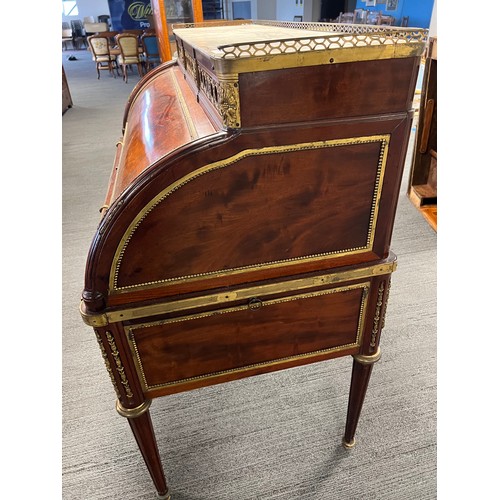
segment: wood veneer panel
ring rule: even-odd
[[[136,229],[122,257],[118,277],[118,286],[127,286],[149,282],[209,273],[332,253],[353,253],[366,246],[374,202],[381,145],[379,141],[366,143],[264,154],[259,150],[254,154],[202,175],[194,176],[169,194],[152,210]]]
[[[157,325],[133,328],[134,340],[148,386],[152,387],[177,381],[241,368],[253,365],[345,346],[355,346],[360,338],[358,329],[363,290],[361,286],[351,290],[334,292],[329,291],[319,295],[265,305],[256,310],[246,308],[219,314],[188,317]]]
[[[242,124],[247,127],[277,123],[289,123],[317,119],[358,116],[406,111],[410,108],[414,83],[412,81],[416,76],[415,69],[418,57],[336,64],[329,66],[316,66],[240,74],[240,103]]]

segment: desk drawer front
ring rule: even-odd
[[[144,392],[181,385],[187,385],[207,379],[212,384],[217,382],[213,379],[228,377],[239,378],[253,374],[256,369],[261,373],[299,364],[301,360],[355,349],[361,345],[365,309],[370,283],[366,282],[348,286],[276,298],[268,300],[255,298],[243,305],[225,307],[212,311],[126,327],[129,341]]]

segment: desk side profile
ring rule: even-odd
[[[426,30],[314,23],[252,22],[184,25],[174,26],[178,59],[150,70],[132,92],[124,114],[123,137],[119,142],[99,225],[89,251],[80,311],[85,322],[93,327],[117,396],[116,410],[128,420],[160,498],[170,498],[149,414],[152,398],[347,355],[354,358],[344,445],[351,448],[373,365],[380,357],[379,343],[396,256],[389,249],[412,118],[411,106],[421,56],[426,44]]]

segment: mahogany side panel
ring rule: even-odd
[[[366,247],[375,195],[381,141],[370,142],[292,151],[264,153],[261,148],[238,161],[234,158],[229,165],[192,178],[170,194],[151,212],[136,229],[122,257],[119,270],[117,286],[123,287],[160,280],[177,279],[195,275],[206,274],[329,253],[357,252]]]
[[[416,80],[419,58],[406,58],[368,61],[296,68],[263,72],[245,73],[240,75],[240,104],[242,124],[247,127],[298,122],[314,119],[325,119],[373,115],[406,111],[410,109]]]
[[[398,183],[402,174],[404,150],[411,121],[409,113],[371,119],[331,121],[318,125],[310,124],[306,127],[290,127],[259,129],[232,134],[219,134],[194,143],[159,162],[154,168],[140,174],[130,187],[105,214],[91,250],[87,269],[86,288],[97,290],[104,296],[108,296],[110,273],[120,242],[139,213],[165,189],[196,170],[238,154],[247,149],[255,149],[256,144],[270,148],[328,140],[342,140],[350,137],[390,135],[389,144],[372,250],[345,255],[333,255],[331,259],[316,262],[300,261],[288,263],[278,269],[270,267],[227,277],[207,276],[202,286],[210,288],[275,277],[288,273],[297,274],[330,267],[334,265],[342,266],[384,258],[388,255],[391,228],[398,196]],[[359,144],[330,149],[318,165],[306,163],[302,168],[310,175],[302,179],[316,179],[308,188],[300,186],[300,173],[295,175],[297,194],[302,188],[303,194],[294,199],[294,208],[286,222],[298,228],[311,221],[321,226],[325,221],[300,204],[307,202],[307,190],[321,195],[319,201],[310,201],[316,208],[323,205],[323,216],[327,214],[337,233],[328,229],[325,235],[300,240],[302,246],[316,244],[316,251],[321,251],[322,238],[344,238],[353,244],[360,238],[358,229],[346,229],[343,220],[359,223],[361,213],[366,227],[366,214],[367,202],[352,201],[337,195],[335,190],[327,192],[325,185],[321,188],[319,179],[327,179],[332,173],[339,183],[335,189],[351,189],[353,194],[359,189],[373,189],[373,177],[377,164],[375,157],[369,169],[350,169],[344,161],[350,160],[352,148],[361,146],[369,156],[374,154],[373,146]],[[167,211],[163,213],[163,230],[156,224],[159,240],[141,244],[139,253],[147,258],[143,266],[136,259],[140,257],[126,251],[120,264],[132,274],[139,267],[161,266],[168,255],[171,241],[162,241],[161,233],[178,224]],[[188,280],[152,290],[132,288],[109,297],[109,305],[118,304],[133,300],[145,300],[198,290],[199,285]],[[267,221],[276,221],[276,214],[265,211],[263,203],[258,203],[246,215],[236,199],[230,203],[236,208],[240,207],[240,221],[246,229],[252,226],[262,231],[280,231],[280,225],[270,226]],[[204,195],[211,189],[199,182],[200,190],[193,189],[188,204],[192,204],[183,216],[200,212],[194,204],[203,202],[205,210],[209,201],[213,207],[213,228],[217,223],[217,214],[225,210],[224,193],[216,189],[211,192],[217,196]],[[238,176],[238,171],[233,169],[235,176],[226,180],[226,194],[237,187],[252,196],[253,175]],[[229,232],[231,236],[223,248],[214,247],[214,255],[207,254],[205,258],[212,259],[249,259],[243,247],[237,256],[225,251],[230,248],[233,235]],[[268,164],[258,155],[259,161],[248,163],[247,168],[265,172]],[[200,219],[192,218],[195,230],[190,233],[193,242],[205,232],[196,229],[205,216],[203,212]],[[151,235],[141,230],[130,239],[129,245],[137,245],[144,235],[147,242]],[[274,237],[266,244],[264,236],[261,249],[263,259],[274,244]],[[284,181],[283,165],[274,162],[275,178]],[[191,266],[194,261],[183,258],[180,266]],[[240,241],[252,236],[240,230]],[[334,200],[335,209],[328,204],[327,199]],[[145,220],[161,208],[160,203]],[[285,187],[282,196],[290,195],[289,189]],[[189,183],[180,187],[178,194],[188,187]],[[298,152],[310,159],[309,152]],[[186,257],[192,247],[186,245]],[[182,241],[174,235],[173,243]],[[358,184],[364,177],[366,185]],[[270,158],[273,163],[279,154]],[[225,261],[222,268],[229,269]],[[335,165],[335,160],[345,160]],[[225,219],[231,221],[229,213]]]

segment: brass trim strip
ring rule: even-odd
[[[136,418],[140,416],[148,410],[151,404],[151,400],[146,400],[138,406],[133,408],[127,408],[122,405],[118,399],[116,401],[116,411],[122,416],[128,418]]]
[[[337,64],[375,60],[417,57],[421,56],[425,50],[425,43],[416,43],[411,45],[385,45],[345,48],[336,48],[317,51],[304,52],[284,53],[278,55],[258,56],[244,58],[226,59],[218,58],[214,60],[214,67],[216,75],[220,77],[226,74],[257,72],[302,67]]]
[[[211,379],[232,373],[240,373],[266,366],[274,366],[297,360],[310,358],[322,354],[337,352],[360,346],[362,341],[365,319],[366,308],[370,287],[370,282],[364,282],[340,288],[336,288],[276,299],[262,302],[262,307],[301,299],[305,299],[335,293],[339,293],[356,289],[363,289],[358,319],[358,324],[355,341],[351,343],[301,354],[248,365],[243,367],[228,369],[178,380],[150,386],[147,381],[139,351],[135,339],[134,330],[155,326],[193,320],[205,317],[235,312],[247,309],[248,305],[233,307],[171,319],[151,322],[125,327],[125,330],[134,362],[143,391],[148,391],[156,389],[184,384],[198,380]]]
[[[101,351],[101,354],[104,360],[107,371],[109,375],[117,396],[118,397],[120,397],[120,393],[113,373],[112,370],[111,365],[109,360],[102,340],[98,332],[96,330],[95,333],[99,347]]]
[[[428,30],[419,28],[393,27],[386,26],[325,23],[301,23],[259,20],[245,22],[249,24],[295,29],[297,36],[292,32],[291,38],[255,40],[217,46],[215,42],[205,48],[205,53],[210,59],[217,75],[252,72],[318,65],[420,56],[425,52],[428,36]],[[174,25],[174,34],[182,40],[193,45],[203,45],[206,40],[201,40],[190,28],[210,27],[209,24],[188,23]]]
[[[379,332],[379,323],[381,315],[381,309],[383,302],[383,297],[385,286],[382,280],[379,287],[374,319],[373,322],[373,329],[372,327],[370,346],[375,348],[377,336]]]
[[[251,20],[253,24],[268,26],[285,27],[306,30],[321,31],[347,35],[354,34],[379,33],[388,34],[402,34],[402,38],[406,39],[408,44],[416,37],[420,38],[427,35],[428,30],[421,28],[380,25],[337,23],[312,22],[280,21],[276,20]],[[193,26],[196,27],[197,23]],[[412,37],[408,39],[408,36]]]
[[[359,363],[363,365],[368,365],[372,364],[376,362],[380,359],[381,355],[380,345],[377,350],[374,354],[370,355],[364,355],[360,354],[356,355],[353,355],[354,360]]]
[[[324,35],[310,32],[300,36],[277,39],[235,43],[217,46],[217,51],[213,51],[213,58],[231,59],[246,58],[257,56],[270,56],[296,52],[306,53],[331,49],[342,49],[376,47],[383,45],[392,46],[398,44],[405,45],[426,43],[426,33],[424,29],[419,30],[405,29],[396,31],[380,29],[370,25],[350,25],[354,27],[350,32],[343,32],[323,31]]]
[[[110,323],[108,317],[106,313],[87,313],[84,308],[84,302],[82,299],[79,306],[80,314],[84,323],[92,327],[97,328],[101,327],[106,326]]]
[[[301,290],[314,287],[368,278],[391,273],[397,269],[397,261],[333,273],[258,286],[244,288],[229,292],[206,295],[199,297],[152,304],[146,306],[110,311],[105,313],[89,314],[84,311],[83,300],[80,304],[80,312],[85,323],[94,327],[101,327],[113,323],[181,311],[188,311],[203,306],[220,305],[230,301],[249,299],[256,296],[263,297],[273,294],[285,293],[295,290]]]
[[[253,21],[245,20],[222,20],[212,20],[200,22],[192,23],[176,23],[172,24],[172,30],[179,29],[190,28],[207,27],[224,26],[226,27],[231,26],[235,26],[244,24],[253,23]]]
[[[381,331],[384,329],[385,325],[385,320],[389,298],[390,291],[391,287],[391,281],[390,276],[387,281],[387,289],[385,302],[381,318],[381,328],[380,326]]]
[[[110,331],[106,331],[105,334],[113,357],[115,361],[116,370],[117,370],[120,376],[121,382],[124,388],[127,398],[131,399],[133,398],[133,394],[130,388],[129,382],[125,373],[125,369],[120,357],[120,355],[113,336]]]
[[[118,179],[118,175],[121,169],[122,161],[122,155],[123,151],[124,150],[120,151],[120,156],[117,164],[112,167],[116,170],[116,173],[114,174],[115,178],[115,182],[113,183],[113,187],[111,195],[109,199],[111,204],[116,198],[116,179]],[[116,143],[117,148],[120,143],[122,147],[122,149],[128,129],[128,120],[123,128],[123,134],[121,139]]]
[[[122,291],[126,292],[131,290],[154,288],[170,282],[202,280],[207,276],[220,277],[242,273],[251,270],[266,269],[280,267],[296,263],[317,261],[336,256],[351,255],[365,252],[372,249],[387,157],[390,134],[378,135],[294,144],[243,150],[233,156],[201,167],[177,180],[159,193],[138,213],[123,235],[115,253],[110,270],[109,287],[110,293]],[[138,227],[154,209],[169,196],[183,186],[197,178],[210,172],[230,166],[247,157],[343,146],[357,144],[374,143],[379,142],[381,147],[377,171],[366,244],[364,246],[305,256],[221,270],[164,279],[151,282],[118,287],[118,278],[121,262],[128,245]]]
[[[173,85],[176,93],[177,99],[179,103],[189,131],[192,140],[197,139],[199,136],[188,108],[185,99],[181,90],[179,84],[173,71],[171,71],[170,74]]]

